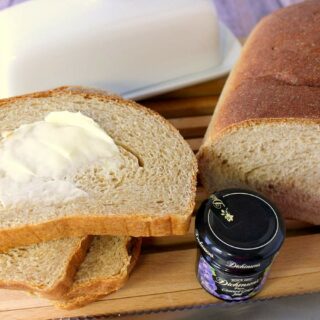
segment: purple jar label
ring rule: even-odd
[[[215,296],[224,300],[233,301],[238,301],[245,300],[251,297],[257,293],[262,287],[266,279],[267,275],[268,268],[262,272],[249,276],[236,275],[223,272],[209,265],[205,259],[201,256],[200,256],[198,268],[198,278],[203,288],[210,293]]]

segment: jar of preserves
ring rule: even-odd
[[[196,215],[195,234],[199,249],[199,259],[197,265],[197,277],[203,288],[213,295],[227,301],[238,301],[245,300],[253,296],[262,288],[271,265],[285,238],[285,230],[284,223],[276,208],[265,198],[257,193],[240,189],[229,189],[213,193],[200,207]]]

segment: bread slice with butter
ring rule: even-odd
[[[0,288],[25,290],[40,296],[55,300],[56,306],[66,309],[72,309],[85,305],[122,287],[127,280],[130,272],[136,263],[140,253],[141,239],[124,236],[97,236],[92,239],[89,237],[69,239],[63,239],[12,249],[5,253],[0,254]]]
[[[0,146],[0,198],[3,204],[0,209],[0,250],[66,237],[76,237],[89,234],[100,235],[161,236],[173,234],[184,234],[188,229],[195,201],[197,164],[193,152],[175,128],[159,115],[131,101],[99,91],[70,87],[63,87],[51,91],[43,92],[7,99],[0,101],[0,121],[3,137]],[[15,157],[20,152],[16,162],[23,173],[17,175],[9,160],[1,166],[1,154],[3,148]],[[29,139],[30,153],[26,147],[18,149],[7,141],[16,139],[17,144],[25,145],[25,139]],[[80,126],[85,132],[84,144],[73,128]],[[88,129],[82,120],[77,121],[73,116],[80,113],[93,130]],[[51,118],[49,129],[44,122],[47,117]],[[11,179],[9,183],[1,184],[1,179]],[[6,186],[11,189],[6,199]],[[42,143],[46,145],[47,150],[39,147]],[[58,135],[54,134],[57,126],[60,131]],[[58,112],[66,112],[66,119]],[[66,141],[62,144],[63,139],[56,138],[65,136]],[[29,196],[24,195],[30,191]]]

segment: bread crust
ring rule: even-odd
[[[210,173],[206,171],[210,157],[209,153],[218,142],[222,142],[225,136],[242,128],[253,127],[257,128],[262,125],[278,123],[283,124],[316,125],[320,124],[320,61],[319,48],[320,38],[319,33],[314,31],[319,27],[320,15],[320,2],[316,0],[311,0],[282,9],[262,19],[252,32],[243,48],[241,56],[230,74],[219,100],[201,146],[197,155],[200,169],[200,177],[206,188],[205,178],[210,179]],[[313,223],[319,224],[319,219],[305,212],[298,216],[290,211],[284,215],[293,219],[297,218]]]
[[[96,279],[82,283],[78,285],[73,286],[69,292],[64,296],[63,300],[56,301],[55,304],[58,308],[69,310],[81,307],[87,304],[95,301],[121,288],[125,284],[128,279],[130,274],[137,262],[141,251],[142,238],[131,238],[127,244],[128,250],[131,250],[131,256],[130,263],[126,270],[115,276],[108,278],[104,278]]]
[[[55,220],[37,224],[30,226],[25,226],[4,230],[0,230],[0,251],[4,252],[10,248],[58,239],[62,237],[77,237],[84,236],[89,234],[94,235],[129,235],[137,237],[143,236],[146,237],[151,236],[178,235],[182,235],[188,232],[191,219],[191,215],[169,215],[150,218],[150,216],[135,214],[117,216],[116,215],[96,216],[92,215],[88,216],[79,216],[75,215],[67,217],[63,217]],[[193,207],[189,209],[192,213]],[[60,233],[63,229],[63,234]]]
[[[320,119],[320,76],[319,47],[315,45],[320,42],[319,33],[315,32],[315,27],[319,25],[320,13],[320,1],[314,1],[308,1],[282,9],[262,19],[252,32],[243,47],[241,56],[229,76],[219,100],[205,136],[205,142],[214,138],[221,131],[229,126],[243,121],[255,119],[270,119],[274,118],[285,119],[289,118],[306,119]]]
[[[26,291],[31,292],[37,295],[51,299],[57,299],[64,295],[70,288],[72,286],[74,277],[77,271],[81,264],[84,260],[86,256],[87,251],[90,245],[92,240],[92,236],[86,236],[79,240],[78,245],[68,258],[67,266],[64,271],[59,280],[50,288],[45,288],[40,285],[33,285],[29,282],[13,281],[8,281],[0,280],[0,287],[6,289],[13,289]]]
[[[208,138],[204,140],[197,155],[198,162],[203,156],[203,152],[206,147],[211,146],[215,144],[226,135],[231,133],[237,131],[238,128],[242,128],[255,127],[260,125],[269,124],[278,124],[276,123],[285,124],[295,124],[299,125],[303,124],[307,126],[308,125],[316,125],[320,124],[320,117],[315,119],[307,118],[295,118],[265,118],[249,119],[242,121],[237,122],[230,125],[220,130],[213,130]]]
[[[96,235],[127,235],[136,237],[149,236],[183,235],[188,231],[192,213],[195,205],[197,166],[196,158],[194,156],[192,166],[192,186],[190,192],[191,195],[183,211],[178,214],[168,212],[167,214],[160,216],[135,213],[119,215],[95,215],[94,213],[86,216],[79,216],[76,212],[67,217],[62,217],[54,220],[32,225],[26,225],[4,229],[0,229],[0,252],[6,251],[10,248],[35,243],[67,237],[73,237],[84,236],[89,234]],[[89,88],[64,86],[48,91],[33,93],[6,99],[0,100],[0,108],[9,108],[11,104],[27,99],[32,99],[64,95],[80,95],[89,99],[94,98],[104,101],[112,101],[125,104],[133,108],[140,110],[149,115],[156,118],[175,135],[180,135],[179,131],[170,123],[154,111],[143,107],[133,101],[124,100],[119,96],[102,91]],[[186,149],[191,150],[187,142],[183,140]]]

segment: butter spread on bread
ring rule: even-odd
[[[120,152],[113,140],[95,121],[79,112],[59,111],[49,113],[44,120],[22,125],[13,131],[4,133],[0,149],[0,168],[1,172],[0,185],[0,200],[4,206],[13,205],[19,202],[34,202],[41,201],[47,203],[65,202],[78,197],[87,196],[87,192],[76,186],[71,176],[77,172],[85,169],[92,164],[99,164],[104,170],[105,175],[117,171],[121,163]]]
[[[86,192],[88,196],[78,197],[68,201],[51,204],[43,201],[28,201],[12,206],[0,207],[0,251],[39,242],[68,237],[76,237],[90,234],[99,235],[160,236],[175,234],[183,234],[188,231],[195,202],[197,163],[193,152],[188,144],[174,127],[158,114],[135,103],[107,93],[87,88],[71,87],[64,87],[53,90],[0,100],[0,131],[13,131],[22,125],[44,120],[49,113],[59,111],[80,112],[94,120],[114,141],[119,150],[122,163],[117,171],[106,175],[102,166],[93,164],[82,171],[68,173],[76,187]]]

